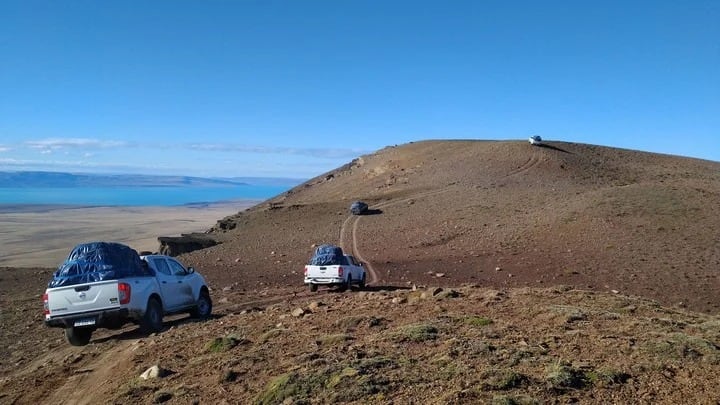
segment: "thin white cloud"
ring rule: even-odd
[[[0,153],[5,152],[7,152],[11,150],[11,148],[0,145]]]
[[[139,166],[122,165],[110,163],[99,163],[80,160],[45,160],[23,159],[0,158],[0,166],[12,167],[18,170],[76,170],[93,169],[116,170],[127,170],[132,169],[133,171]]]
[[[190,144],[189,147],[194,150],[218,152],[251,153],[258,154],[269,154],[292,155],[309,156],[319,158],[327,158],[331,159],[346,158],[353,158],[371,151],[367,150],[350,148],[302,148],[253,146],[232,144]]]
[[[49,151],[64,149],[76,149],[99,148],[115,148],[128,146],[127,142],[111,140],[105,140],[85,138],[51,138],[42,140],[26,141],[24,144],[31,148],[46,151],[51,150]]]

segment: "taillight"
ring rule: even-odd
[[[130,284],[126,283],[119,283],[118,286],[118,295],[120,302],[121,305],[130,303],[131,293],[131,288]]]
[[[304,268],[304,276],[307,277],[308,273],[308,268],[306,265]]]
[[[48,299],[48,294],[46,293],[44,293],[42,297],[43,298],[44,314],[46,315],[50,314]]]
[[[342,277],[343,275],[344,270],[343,269],[340,265],[338,268],[338,277]]]

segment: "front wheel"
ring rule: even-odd
[[[140,323],[140,327],[143,332],[148,333],[158,332],[162,330],[163,322],[162,324],[163,312],[162,307],[159,301],[155,298],[151,298],[148,303],[145,313]]]
[[[212,310],[212,302],[209,295],[206,291],[202,291],[196,303],[195,308],[191,312],[191,316],[201,319],[206,319],[210,317]]]
[[[364,289],[366,285],[366,275],[367,274],[363,273],[359,284],[359,289]]]
[[[81,328],[69,327],[65,329],[65,335],[67,340],[71,345],[76,346],[83,346],[88,344],[91,338],[93,330],[89,328]]]

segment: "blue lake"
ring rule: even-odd
[[[0,204],[52,204],[116,206],[173,206],[234,200],[263,200],[277,195],[289,190],[291,186],[259,186],[248,185],[228,187],[80,187],[54,188],[50,187],[36,188],[0,188]]]

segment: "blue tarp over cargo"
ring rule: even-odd
[[[94,242],[77,245],[53,275],[53,279],[48,284],[49,288],[74,285],[107,280],[111,280],[134,276],[144,276],[151,275],[135,250],[122,244],[107,242]]]
[[[324,266],[331,265],[336,265],[343,264],[343,252],[340,247],[328,244],[324,244],[317,247],[310,261],[310,265]]]

